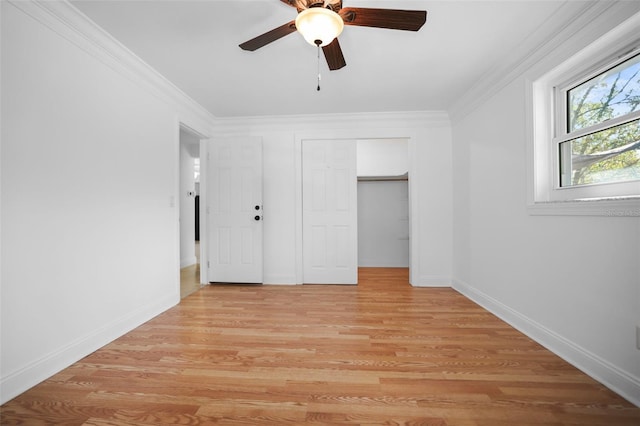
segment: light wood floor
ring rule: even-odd
[[[362,269],[358,286],[246,286],[231,285],[207,286],[183,299],[180,304],[87,357],[1,407],[2,424],[133,425],[181,424],[186,425],[232,424],[380,424],[488,426],[561,425],[640,425],[640,410],[451,289],[411,288],[405,269]]]

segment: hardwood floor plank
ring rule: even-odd
[[[361,268],[358,286],[267,286],[209,285],[191,294],[174,307],[0,407],[1,425],[117,425],[144,426],[162,424],[206,425],[307,424],[334,424],[464,426],[640,425],[640,410],[450,288],[411,288],[406,268]]]

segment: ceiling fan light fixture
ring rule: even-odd
[[[344,27],[344,21],[337,13],[332,10],[320,7],[314,7],[304,10],[298,14],[295,21],[296,29],[305,39],[311,45],[323,47],[331,43],[342,31]]]

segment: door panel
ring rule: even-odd
[[[262,244],[263,240],[262,189],[262,142],[260,138],[217,138],[208,143],[209,169],[207,185],[208,190],[209,248],[209,267],[208,276],[210,282],[255,283],[261,283],[263,279],[263,261]]]
[[[357,284],[357,186],[356,163],[356,140],[305,140],[302,147],[303,189],[303,283],[339,284]]]

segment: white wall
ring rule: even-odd
[[[527,182],[526,81],[555,66],[558,60],[575,51],[619,20],[624,14],[610,17],[601,16],[566,42],[562,42],[539,63],[503,86],[466,116],[453,123],[454,166],[454,286],[568,360],[636,403],[640,403],[640,352],[636,347],[635,327],[640,321],[640,217],[544,216],[530,215],[527,209]]]
[[[296,260],[297,256],[296,235],[296,200],[295,147],[293,133],[287,131],[266,129],[260,134],[263,138],[263,192],[264,282],[274,284],[296,284]]]
[[[424,135],[426,143],[418,143],[410,147],[410,167],[409,188],[411,204],[417,203],[416,211],[411,211],[411,263],[418,264],[416,268],[420,275],[412,278],[413,284],[419,286],[450,286],[452,278],[452,235],[453,229],[452,214],[452,138],[450,126],[431,126]],[[415,193],[419,196],[417,200],[411,200]],[[415,255],[419,258],[414,260]]]
[[[405,139],[366,139],[357,141],[357,177],[387,177],[400,176],[407,173],[409,164],[408,159],[408,141]]]
[[[195,185],[193,148],[195,146],[199,147],[199,138],[193,134],[183,129],[180,129],[180,164],[179,168],[180,178],[179,203],[180,203],[180,267],[183,268],[187,266],[195,264],[197,261],[195,250],[195,194],[196,190]]]
[[[175,88],[124,52],[108,54],[112,41],[97,30],[89,39],[76,30],[92,26],[66,4],[16,2],[1,4],[2,103],[1,214],[2,239],[1,268],[1,403],[11,398],[166,309],[179,301],[179,258],[177,197],[179,120],[208,133],[207,114],[194,107]],[[62,8],[57,11],[66,16],[63,24],[47,8]]]
[[[358,266],[371,267],[409,267],[409,216],[408,181],[359,181],[357,189],[358,193]]]

